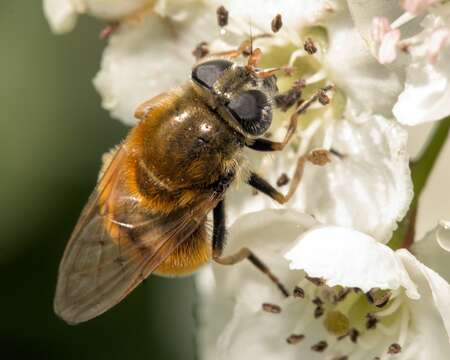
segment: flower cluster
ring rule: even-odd
[[[408,242],[408,249],[393,249],[388,245],[399,223],[416,208],[408,149],[408,126],[437,121],[450,115],[450,3],[444,0],[386,1],[362,0],[223,0],[132,0],[44,0],[45,13],[53,30],[58,33],[72,30],[79,15],[83,13],[108,21],[108,41],[94,85],[101,95],[103,107],[115,118],[131,126],[135,123],[134,111],[140,103],[188,80],[194,59],[211,52],[235,48],[252,33],[263,54],[261,66],[288,69],[277,78],[280,95],[296,89],[305,98],[321,87],[332,84],[334,88],[329,105],[313,107],[301,118],[296,136],[286,150],[276,156],[266,157],[248,152],[250,166],[282,190],[287,188],[298,158],[317,148],[328,149],[332,155],[330,164],[323,166],[306,163],[300,187],[290,202],[282,209],[271,200],[245,186],[233,189],[228,198],[229,245],[225,252],[231,253],[243,246],[253,249],[290,290],[292,296],[284,298],[249,264],[240,264],[230,269],[214,265],[203,270],[197,280],[200,298],[198,344],[201,359],[340,359],[385,359],[392,356],[401,359],[448,359],[450,355],[450,271],[445,265],[450,249],[450,224],[442,221],[420,241]],[[281,107],[276,110],[270,134],[275,140],[283,136],[286,123],[292,112]],[[216,10],[223,5],[229,16],[222,15],[217,25]]]

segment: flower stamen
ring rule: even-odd
[[[312,351],[321,352],[325,351],[328,346],[328,343],[325,341],[323,340],[311,346],[311,349]]]
[[[305,292],[304,289],[299,286],[296,286],[293,291],[293,296],[297,298],[302,298],[302,300],[305,296]]]
[[[394,343],[390,345],[388,349],[388,354],[396,354],[400,353],[402,348],[401,347],[398,343]]]
[[[280,306],[275,304],[267,303],[263,303],[262,306],[263,311],[275,314],[277,314],[281,313],[282,310]]]
[[[306,337],[302,334],[291,334],[286,340],[287,343],[291,345],[294,345],[299,343]]]

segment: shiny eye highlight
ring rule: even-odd
[[[223,73],[226,70],[231,67],[233,63],[227,60],[212,60],[200,64],[193,69],[191,76],[193,81],[200,85],[209,89],[211,89],[213,85],[219,78]]]
[[[249,134],[254,136],[259,135],[267,131],[271,124],[272,116],[272,108],[265,94],[258,90],[249,90],[239,94],[239,95],[235,97],[228,103],[227,107],[234,119],[238,121],[244,131]]]

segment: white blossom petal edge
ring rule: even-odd
[[[450,222],[448,221],[441,220],[437,226],[422,239],[414,243],[412,247],[412,251],[420,261],[426,265],[431,267],[450,283],[450,269],[449,265],[450,257]]]
[[[416,288],[409,278],[407,273],[396,253],[370,236],[349,228],[330,226],[320,226],[306,232],[299,237],[298,242],[285,256],[290,262],[290,270],[303,270],[311,276],[325,279],[329,287],[340,285],[347,287],[358,287],[366,293],[373,288],[390,289],[398,289],[403,286],[407,291],[408,296],[415,299],[419,298]]]

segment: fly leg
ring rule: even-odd
[[[301,181],[306,162],[310,162],[316,165],[322,166],[330,162],[330,156],[331,152],[323,149],[312,150],[314,151],[299,157],[293,177],[288,191],[286,195],[283,194],[276,189],[267,181],[253,171],[247,181],[248,184],[256,189],[269,196],[280,204],[284,204],[289,201],[297,189]]]
[[[289,297],[289,293],[284,285],[280,281],[271,271],[266,264],[263,263],[251,250],[246,247],[244,247],[235,253],[227,256],[222,256],[223,251],[225,244],[226,230],[224,201],[223,200],[213,209],[213,239],[212,243],[213,249],[213,260],[219,264],[224,265],[234,265],[246,259],[251,262],[254,266],[270,279],[278,288],[285,297]]]

